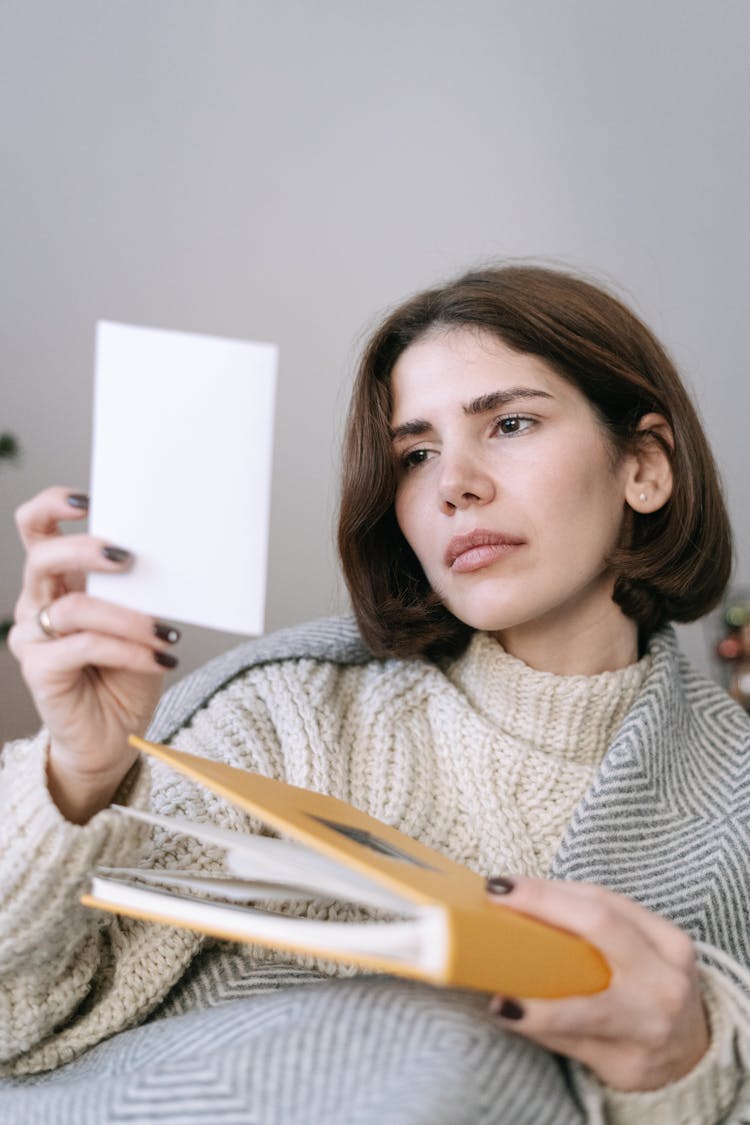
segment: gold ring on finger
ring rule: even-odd
[[[37,622],[42,632],[50,639],[58,639],[63,635],[54,629],[51,622],[49,611],[51,607],[51,602],[41,608],[37,615]]]

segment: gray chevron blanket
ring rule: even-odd
[[[170,1125],[423,1125],[564,1125],[594,1120],[580,1106],[566,1066],[553,1056],[498,1029],[486,1015],[483,998],[375,977],[330,981],[294,967],[253,967],[233,945],[206,949],[158,1011],[142,1026],[118,1035],[56,1073],[0,1083],[0,1120],[11,1125],[96,1125],[118,1122]],[[575,813],[551,869],[555,877],[594,881],[630,896],[677,922],[695,938],[716,945],[747,966],[750,960],[750,721],[721,689],[692,670],[678,652],[672,629],[655,637],[653,669],[638,700],[622,726],[592,786]],[[208,664],[169,692],[157,712],[148,736],[165,741],[229,679],[258,663],[304,656],[347,663],[370,660],[350,618],[319,622],[246,644]],[[726,1119],[735,1125],[750,1119],[740,1110]]]

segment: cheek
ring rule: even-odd
[[[420,522],[418,516],[418,506],[414,492],[407,487],[402,487],[397,491],[394,503],[394,509],[397,522],[402,533],[412,548],[416,550]]]
[[[533,495],[527,494],[529,516],[540,533],[546,538],[545,532],[555,531],[556,537],[585,549],[586,544],[605,553],[613,547],[621,529],[624,512],[624,488],[613,472],[608,457],[598,448],[580,447],[575,450],[571,444],[554,463],[554,469],[549,461],[537,466],[527,479],[534,481]]]
[[[430,524],[425,511],[425,503],[416,489],[407,487],[398,491],[394,503],[394,510],[397,522],[402,534],[418,559],[426,574],[432,571],[431,563],[433,556],[430,552],[430,546],[435,540],[434,534],[430,532]]]
[[[539,478],[544,477],[550,494],[557,496],[562,504],[567,502],[597,506],[611,502],[614,496],[621,494],[622,486],[600,441],[591,435],[579,435],[566,441],[564,448],[558,450],[558,455],[538,465]]]

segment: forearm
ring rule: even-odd
[[[77,901],[94,865],[127,862],[138,854],[142,830],[114,813],[101,813],[83,827],[69,823],[55,806],[45,785],[47,738],[44,732],[31,741],[4,747],[0,779],[0,1059],[8,1060],[42,1039],[82,1002],[98,969],[102,941],[101,920]],[[129,799],[140,800],[149,781],[146,776],[137,780]]]

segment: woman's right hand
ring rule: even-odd
[[[81,824],[109,803],[138,754],[127,743],[129,733],[144,733],[162,689],[165,670],[178,663],[168,650],[179,637],[179,631],[148,616],[85,594],[86,575],[90,572],[126,572],[134,561],[128,551],[86,534],[61,534],[59,523],[85,517],[88,505],[86,496],[57,486],[43,491],[16,510],[16,523],[27,553],[23,582],[7,644],[19,662],[41,718],[50,732],[48,783],[53,799],[68,819]]]

